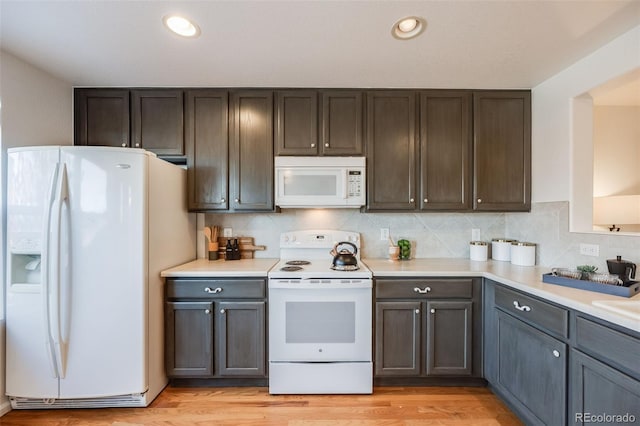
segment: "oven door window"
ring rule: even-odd
[[[286,324],[285,337],[285,343],[355,343],[356,313],[356,303],[352,301],[338,302],[312,302],[293,301],[284,303],[286,307],[285,320]]]
[[[325,361],[371,361],[372,312],[371,307],[371,288],[345,289],[279,289],[269,289],[269,357],[271,361],[298,361],[302,362]]]

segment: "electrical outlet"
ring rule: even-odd
[[[389,238],[389,228],[380,228],[380,240],[382,240],[387,241]]]
[[[471,232],[471,240],[474,241],[480,241],[481,237],[480,229],[476,228],[473,228]]]
[[[232,228],[223,228],[223,236],[226,237],[232,237]]]
[[[580,254],[582,255],[598,257],[599,255],[599,245],[595,244],[586,244],[582,243],[581,245],[580,243]]]

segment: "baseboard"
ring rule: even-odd
[[[1,417],[8,413],[12,409],[11,406],[9,399],[3,396],[2,401],[0,404],[0,417]]]

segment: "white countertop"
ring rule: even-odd
[[[601,293],[582,290],[542,282],[542,275],[549,272],[551,268],[547,267],[528,267],[511,265],[509,262],[493,261],[480,262],[467,259],[440,258],[436,259],[415,259],[407,261],[391,261],[387,259],[363,259],[364,263],[372,270],[374,277],[458,277],[462,276],[477,277],[484,277],[542,298],[597,317],[636,331],[640,332],[640,295],[628,298]]]
[[[512,265],[508,262],[490,260],[485,262],[472,261],[468,259],[444,258],[415,259],[407,261],[391,261],[387,259],[362,259],[372,272],[374,277],[484,277],[525,292],[630,329],[640,333],[640,295],[629,298],[582,290],[542,282],[542,275],[551,271],[549,267],[528,267]],[[161,276],[177,278],[236,277],[267,277],[268,272],[280,259],[245,259],[232,261],[199,259],[161,272]]]
[[[211,261],[207,259],[200,259],[165,270],[160,273],[162,277],[200,278],[207,277],[266,277],[268,272],[280,259],[275,258],[262,258],[258,259],[243,259],[230,261],[222,260]]]

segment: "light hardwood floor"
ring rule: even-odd
[[[295,395],[277,396],[269,395],[266,387],[222,388],[179,388],[170,386],[166,388],[148,408],[132,408],[77,410],[13,410],[0,419],[2,425],[64,426],[71,425],[95,426],[100,425],[123,426],[151,425],[166,426],[191,425],[251,425],[324,426],[343,425],[347,426],[436,425],[522,425],[517,419],[489,389],[480,387],[376,387],[373,395]]]

